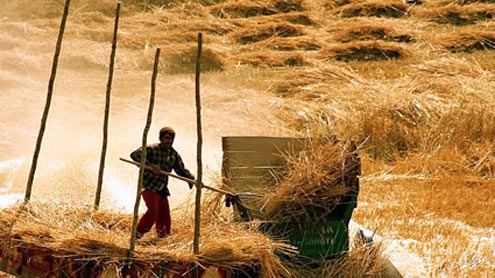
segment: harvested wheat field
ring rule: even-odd
[[[155,106],[148,142],[155,143],[161,126],[172,125],[178,133],[174,145],[193,174],[196,170],[195,64],[198,32],[204,37],[201,82],[205,180],[214,185],[222,162],[221,136],[274,136],[309,137],[324,146],[329,137],[344,142],[355,141],[362,164],[358,202],[351,219],[380,236],[379,244],[373,248],[352,245],[347,260],[334,269],[335,264],[321,265],[317,270],[284,264],[275,253],[294,251],[287,243],[271,239],[259,232],[259,223],[235,223],[219,196],[204,196],[202,256],[194,257],[191,250],[193,231],[193,193],[179,180],[170,183],[174,235],[162,241],[146,238],[135,246],[138,259],[144,261],[165,258],[232,267],[262,265],[262,277],[369,277],[380,274],[381,257],[389,257],[404,277],[495,277],[495,152],[495,94],[494,1],[279,0],[122,0],[110,112],[108,148],[100,212],[91,211],[98,177],[105,99],[116,1],[72,0],[61,50],[52,103],[33,186],[32,201],[21,211],[15,202],[23,199],[46,97],[52,59],[65,0],[16,1],[0,0],[0,100],[2,105],[0,131],[0,194],[2,235],[55,250],[117,260],[128,247],[138,173],[135,168],[118,161],[140,145],[149,100],[151,72],[156,48],[160,48]],[[279,203],[268,203],[271,215],[287,218],[298,214],[281,208],[315,194],[320,183],[305,179],[305,196],[290,186],[301,184],[299,177],[288,174],[279,180],[282,189],[267,191],[264,197]],[[299,165],[309,174],[318,163],[334,163],[335,154],[327,149],[313,152],[327,154],[331,158],[299,157],[314,164]],[[299,197],[295,199],[269,196],[280,193]],[[332,195],[317,200],[335,201]]]

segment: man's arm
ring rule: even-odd
[[[194,180],[195,178],[193,174],[187,169],[186,169],[182,159],[180,155],[177,152],[177,159],[174,165],[174,171],[180,176]]]
[[[141,161],[142,146],[131,153],[130,156],[134,161],[139,162]],[[148,159],[146,157],[145,162],[145,164],[151,166],[152,168],[151,172],[152,171],[155,174],[159,174],[159,173],[161,169],[159,165],[154,164],[150,163]],[[151,150],[151,148],[147,147],[147,156],[148,156]]]

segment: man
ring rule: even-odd
[[[144,234],[150,231],[155,224],[157,236],[161,238],[170,234],[171,230],[171,218],[168,197],[170,193],[168,189],[168,176],[160,174],[160,169],[169,172],[173,170],[180,176],[194,180],[194,176],[185,167],[181,157],[178,153],[172,146],[175,136],[175,131],[170,127],[163,127],[159,133],[159,137],[160,143],[147,146],[146,155],[146,165],[151,166],[153,170],[145,170],[143,181],[143,190],[141,194],[147,207],[147,210],[140,220],[137,227],[137,239],[141,238]],[[132,152],[130,156],[135,162],[140,162],[142,149],[140,148]],[[192,183],[188,186],[192,189]]]

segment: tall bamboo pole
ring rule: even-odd
[[[41,125],[39,131],[33,157],[29,175],[26,189],[25,198],[25,204],[29,201],[31,197],[32,187],[37,166],[38,159],[45,130],[52,97],[54,84],[57,70],[59,56],[60,54],[62,43],[67,18],[69,12],[70,0],[66,0],[63,13],[58,36],[51,70],[51,74],[49,79],[47,96],[45,104],[44,110],[41,121]]]
[[[200,71],[202,48],[202,33],[198,33],[198,48],[197,52],[195,90],[196,88],[196,103],[197,125],[197,135],[198,139],[197,144],[197,180],[195,210],[195,224],[193,246],[193,254],[199,254],[200,227],[201,209],[201,201],[202,179],[202,142],[203,140],[202,135],[201,112],[200,87]]]
[[[147,120],[143,133],[142,142],[142,149],[140,163],[140,167],[136,198],[134,210],[133,221],[130,243],[130,247],[128,251],[128,256],[133,258],[135,245],[138,217],[142,186],[144,174],[146,158],[146,153],[147,139],[148,133],[151,123],[153,111],[155,95],[156,81],[158,70],[159,59],[160,53],[160,48],[157,47],[155,57],[153,71],[151,83],[151,89],[149,106]]]
[[[120,15],[120,3],[117,3],[116,8],[116,14],[115,18],[113,35],[111,55],[110,56],[109,71],[106,90],[106,95],[105,110],[103,128],[103,136],[102,149],[100,158],[100,162],[98,178],[97,188],[95,196],[94,209],[97,210],[99,209],[103,181],[105,162],[107,148],[108,134],[108,125],[110,106],[111,91],[112,87],[115,57],[117,45],[117,41],[118,27]]]

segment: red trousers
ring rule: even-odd
[[[171,220],[170,209],[168,200],[167,196],[161,196],[157,193],[150,190],[145,189],[141,194],[147,207],[147,210],[140,220],[137,227],[138,237],[142,237],[142,235],[150,231],[154,224],[156,229],[157,237],[164,237],[170,234],[171,230]]]

